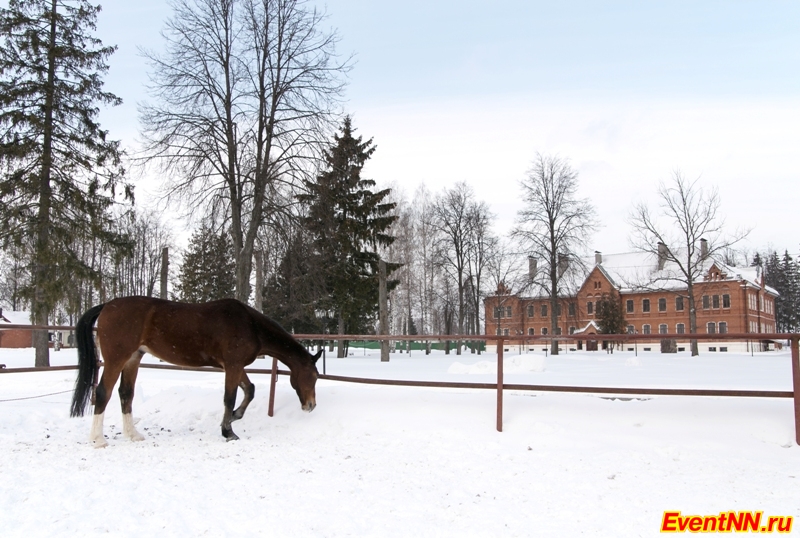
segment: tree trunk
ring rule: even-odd
[[[551,286],[550,306],[551,326],[551,337],[555,337],[557,332],[558,322],[557,315],[558,291],[557,256],[553,255],[551,262],[550,274]],[[559,355],[558,345],[558,341],[552,340],[550,345],[551,351],[551,355]]]
[[[687,287],[687,291],[689,306],[689,331],[692,335],[697,333],[697,319],[695,299],[693,287],[693,283],[690,282]],[[691,356],[699,356],[698,342],[696,339],[691,339],[690,342]]]
[[[263,310],[263,267],[263,256],[262,251],[259,250],[254,252],[255,263],[256,267],[256,276],[255,289],[254,308],[261,313]]]
[[[345,334],[345,324],[342,312],[340,311],[338,314],[338,325],[337,334],[341,335]],[[345,358],[345,348],[343,340],[337,340],[337,358]]]
[[[56,49],[56,19],[57,0],[52,0],[48,55],[48,63],[47,84],[45,96],[45,117],[43,129],[42,166],[39,181],[39,206],[37,224],[37,233],[34,274],[34,296],[32,308],[33,315],[32,322],[37,325],[47,325],[49,316],[49,299],[44,288],[47,284],[49,261],[50,227],[51,188],[50,181],[52,162],[52,152],[54,91]],[[36,350],[35,367],[49,367],[48,331],[34,331],[33,344]]]
[[[381,335],[388,335],[388,305],[387,282],[386,265],[384,261],[380,259],[379,264],[379,331]],[[385,340],[380,341],[381,358],[381,362],[389,362],[389,342]]]

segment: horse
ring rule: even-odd
[[[233,421],[241,419],[254,396],[255,388],[243,369],[261,355],[271,355],[290,368],[290,381],[299,398],[302,410],[309,412],[316,407],[315,386],[318,375],[316,364],[323,350],[313,355],[276,322],[254,309],[234,299],[226,299],[200,304],[189,304],[141,296],[131,296],[116,299],[93,307],[84,313],[76,325],[76,336],[79,360],[78,371],[71,407],[71,417],[83,416],[98,373],[97,346],[103,357],[103,373],[95,390],[93,423],[89,440],[97,449],[107,445],[103,433],[103,417],[114,386],[121,375],[119,390],[123,422],[123,433],[133,441],[143,440],[144,436],[136,430],[132,417],[132,403],[136,379],[141,359],[146,352],[172,364],[189,367],[218,366],[225,371],[224,397],[224,411],[221,427],[222,434],[227,441],[239,439],[230,426]],[[238,408],[234,410],[238,387],[242,387],[244,398]],[[97,320],[97,344],[93,337],[93,325]]]

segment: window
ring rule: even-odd
[[[562,307],[561,303],[557,303],[556,306],[556,316],[559,317],[562,315]]]
[[[627,328],[627,333],[630,334],[634,334],[635,330],[634,326],[632,325],[628,325]]]
[[[588,303],[587,301],[587,314],[592,315],[594,310],[594,306],[593,302],[589,301]]]
[[[626,312],[629,313],[633,313],[634,311],[634,301],[630,299],[629,298],[626,302]]]
[[[708,295],[703,295],[702,298],[702,308],[705,309],[709,309],[710,307],[710,299]]]
[[[716,347],[709,347],[709,352],[715,352],[717,351]]]
[[[548,333],[548,329],[545,327],[543,327],[542,330],[542,335],[547,335]]]
[[[642,304],[642,311],[645,312],[650,312],[650,300],[648,299],[643,299]]]
[[[535,329],[533,328],[529,328],[528,330],[528,334],[532,336],[536,335],[535,334]]]
[[[498,336],[501,335],[501,328],[498,327],[496,333]]]
[[[648,324],[644,324],[642,330],[642,334],[651,334],[651,326]]]
[[[683,311],[684,309],[684,297],[682,296],[677,296],[675,300],[675,307],[676,311]]]
[[[708,322],[707,325],[707,333],[710,334],[715,334],[716,332],[716,324],[713,322]]]
[[[659,334],[666,334],[668,333],[667,324],[660,324],[659,327]]]
[[[527,314],[529,318],[535,317],[534,316],[534,312],[535,310],[533,306],[532,305],[527,307]]]
[[[718,295],[713,295],[712,298],[712,308],[717,309],[721,308],[720,307],[720,296]]]
[[[568,316],[573,317],[575,317],[576,313],[575,303],[571,301],[568,305]]]
[[[676,333],[679,334],[685,334],[685,324],[681,323],[680,323],[676,325]]]
[[[728,294],[723,294],[722,297],[722,304],[723,308],[730,308],[731,306],[730,295]]]
[[[495,318],[502,318],[503,316],[504,309],[501,307],[496,307],[495,310]]]
[[[512,317],[512,308],[513,307],[510,306],[506,307],[506,317]]]
[[[572,326],[570,326],[569,329],[569,334],[571,335],[575,333],[576,327]]]
[[[555,335],[561,335],[562,333],[562,328],[557,326]]]
[[[666,298],[659,298],[658,301],[658,308],[659,312],[665,312],[667,309],[667,302]]]
[[[503,331],[503,335],[506,336],[510,335],[509,334],[509,329],[504,329]]]
[[[727,332],[727,322],[720,322],[718,327],[719,331],[719,334],[726,334]]]
[[[547,317],[548,315],[548,305],[546,304],[542,304],[541,307],[541,316],[543,317]]]

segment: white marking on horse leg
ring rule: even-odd
[[[123,433],[129,438],[133,441],[141,441],[146,438],[139,432],[138,432],[134,426],[134,421],[131,414],[122,414],[123,424]]]
[[[90,442],[92,442],[95,448],[102,448],[108,445],[103,434],[103,427],[104,413],[93,415],[93,423],[89,438]]]

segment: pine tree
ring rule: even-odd
[[[796,261],[795,262],[786,250],[781,261],[779,270],[781,277],[781,288],[776,288],[780,295],[776,300],[776,319],[777,327],[780,332],[796,332],[800,327],[800,267]]]
[[[91,36],[100,7],[83,0],[10,0],[7,9],[0,9],[0,31],[3,41],[0,51],[0,165],[3,169],[0,184],[0,218],[5,224],[1,231],[3,244],[21,244],[27,235],[34,238],[31,260],[31,288],[29,292],[34,323],[45,324],[57,301],[64,296],[68,279],[77,272],[88,272],[87,268],[68,247],[76,237],[103,237],[114,244],[118,239],[112,233],[107,210],[114,200],[115,189],[124,186],[125,195],[132,199],[132,189],[122,183],[119,142],[110,140],[98,122],[98,104],[117,105],[122,101],[113,94],[103,91],[101,75],[107,71],[106,61],[116,47],[103,47],[101,41]],[[49,364],[46,333],[40,331],[35,338],[37,367]]]
[[[214,232],[210,227],[203,226],[192,235],[188,248],[179,271],[178,283],[176,287],[176,295],[181,301],[193,303],[201,303],[235,296],[235,266],[232,242],[228,234],[223,233],[219,234]]]
[[[609,294],[603,294],[596,304],[597,316],[596,317],[601,334],[623,334],[626,330],[626,324],[621,299],[618,293],[613,292]]]
[[[334,144],[323,154],[328,169],[317,176],[316,181],[306,183],[308,194],[300,195],[300,200],[308,204],[308,214],[303,223],[312,236],[317,266],[324,271],[326,297],[319,302],[318,309],[332,311],[337,320],[337,333],[360,332],[368,329],[376,314],[378,299],[378,248],[390,245],[394,239],[387,231],[397,217],[390,214],[396,204],[384,202],[391,189],[372,192],[376,182],[360,177],[363,166],[375,151],[372,140],[362,141],[362,137],[354,137],[350,117],[345,117],[340,133],[334,136]],[[396,265],[387,264],[387,272],[395,269]]]

